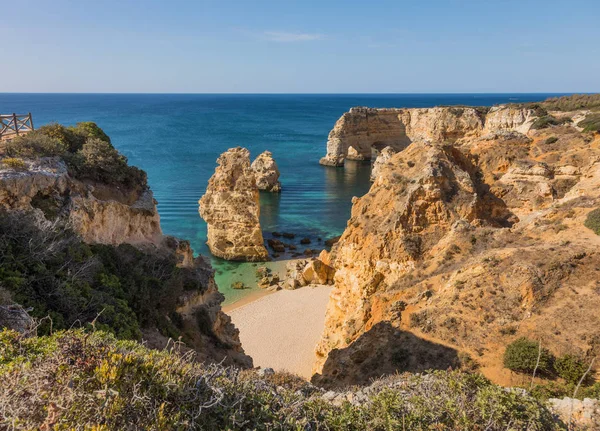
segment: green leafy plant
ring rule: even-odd
[[[253,370],[241,371],[234,368],[198,363],[191,355],[179,355],[176,349],[165,351],[150,350],[135,342],[117,340],[111,335],[98,331],[68,330],[44,337],[23,337],[12,331],[0,331],[0,403],[3,407],[3,421],[17,423],[23,429],[86,429],[109,430],[134,429],[164,430],[179,429],[208,430],[322,430],[338,431],[404,429],[409,430],[516,430],[547,431],[565,429],[540,402],[525,394],[496,386],[480,375],[441,371],[423,375],[394,376],[376,382],[370,391],[359,395],[365,400],[358,405],[347,402],[333,403],[317,388],[289,374],[262,376]]]
[[[577,356],[569,354],[563,356],[556,359],[554,363],[554,367],[558,375],[568,383],[577,384],[587,371],[588,366],[583,359]]]
[[[142,328],[156,328],[167,336],[179,337],[179,330],[170,317],[177,309],[177,299],[185,290],[197,290],[200,294],[206,287],[199,284],[191,269],[178,268],[175,256],[144,252],[125,244],[118,246],[86,244],[59,219],[49,222],[36,218],[33,214],[16,212],[0,213],[0,285],[11,293],[14,301],[31,310],[33,316],[41,319],[49,315],[54,330],[68,328],[75,324],[84,325],[97,318],[96,327],[116,334],[121,339],[140,339]],[[50,321],[44,320],[38,330],[43,335],[51,330]]]
[[[590,229],[596,233],[598,235],[600,235],[600,208],[597,208],[588,213],[587,217],[584,223],[584,226]]]
[[[504,355],[503,362],[505,367],[513,371],[523,373],[533,373],[537,366],[537,372],[544,374],[551,374],[554,357],[547,349],[542,348],[540,353],[540,343],[523,337],[511,343],[507,346]],[[539,365],[538,362],[538,355],[539,357]]]
[[[20,158],[8,157],[10,158],[5,158],[1,160],[2,165],[5,167],[18,171],[22,171],[27,170],[27,164]]]
[[[8,142],[6,146],[6,154],[12,157],[22,157],[27,158],[60,156],[64,154],[68,148],[66,144],[55,138],[49,136],[45,134],[40,130],[36,130],[25,135],[22,135]]]

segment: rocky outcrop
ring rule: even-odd
[[[459,139],[476,137],[493,131],[512,130],[527,133],[536,117],[535,110],[507,105],[490,108],[478,107],[455,107],[409,108],[404,109],[392,108],[377,109],[371,108],[352,108],[337,121],[328,138],[326,156],[321,159],[320,163],[329,166],[342,166],[345,159],[354,160],[370,160],[379,151],[388,146],[398,152],[414,141],[423,140],[434,142],[453,142]]]
[[[210,179],[205,195],[199,200],[199,208],[200,216],[207,222],[208,238],[207,243],[212,254],[223,259],[243,261],[264,261],[269,260],[267,251],[265,247],[259,220],[260,211],[259,194],[254,172],[250,164],[250,152],[246,149],[238,147],[228,150],[219,157],[214,175]]]
[[[535,110],[518,106],[508,105],[503,105],[499,106],[495,106],[490,109],[485,118],[485,122],[484,133],[512,130],[525,134],[531,129],[531,126],[537,117]]]
[[[373,164],[370,177],[371,181],[374,181],[379,174],[380,170],[389,162],[393,155],[397,153],[397,151],[391,147],[385,147],[380,153],[375,160]]]
[[[290,261],[286,266],[286,274],[285,279],[283,282],[283,288],[290,289],[294,289],[312,284],[319,284],[323,285],[328,284],[332,284],[334,279],[335,271],[331,266],[318,259],[299,259]]]
[[[353,200],[352,216],[339,242],[333,247],[329,259],[336,272],[326,318],[325,330],[318,346],[315,381],[322,383],[352,384],[365,377],[404,371],[419,371],[425,362],[427,368],[479,366],[482,372],[500,384],[511,385],[514,377],[503,367],[502,356],[505,346],[520,336],[544,340],[544,346],[558,356],[567,353],[592,357],[598,354],[596,308],[600,306],[594,269],[600,262],[600,238],[583,225],[590,209],[600,206],[600,136],[581,133],[570,125],[523,132],[503,129],[519,123],[503,121],[497,130],[486,130],[450,143],[416,141],[378,165],[378,172],[367,195]]]
[[[194,258],[189,242],[162,234],[156,203],[150,190],[146,188],[132,190],[128,192],[109,185],[84,181],[71,177],[63,160],[59,158],[24,159],[25,168],[18,170],[0,167],[0,208],[7,211],[34,211],[36,218],[45,223],[54,220],[64,221],[86,242],[112,245],[131,244],[146,253],[174,260],[180,268],[180,274],[185,280],[186,288],[183,295],[175,299],[178,304],[176,311],[181,316],[182,332],[186,334],[186,348],[193,348],[199,360],[248,367],[252,367],[252,359],[245,354],[239,340],[238,331],[220,307],[225,297],[218,291],[210,264],[201,257]],[[0,326],[6,326],[25,332],[34,322],[18,304],[3,301],[0,287]],[[162,348],[173,343],[155,328],[149,327],[143,329],[144,340],[149,347]]]
[[[69,176],[65,163],[57,158],[43,158],[34,160],[26,160],[27,169],[22,171],[6,169],[0,171],[0,207],[12,210],[24,210],[39,208],[49,218],[64,216],[68,218],[73,229],[87,242],[117,245],[123,243],[139,244],[160,242],[162,235],[159,216],[151,190],[147,189],[126,197],[115,191],[113,197],[106,193],[106,187],[76,180]],[[101,191],[99,199],[95,194]]]
[[[279,180],[280,173],[277,165],[270,151],[266,151],[262,153],[252,162],[251,167],[255,174],[256,182],[258,189],[271,192],[281,192],[281,184]]]
[[[591,430],[600,429],[600,401],[596,399],[586,398],[582,400],[566,397],[562,399],[553,398],[549,399],[547,403],[551,411],[557,415],[561,419],[564,424],[570,424],[572,429]]]
[[[418,142],[412,144],[405,150],[393,156],[388,165],[383,167],[367,195],[353,199],[352,215],[347,228],[332,252],[332,266],[337,269],[334,288],[328,308],[325,333],[317,351],[320,367],[331,348],[341,348],[356,337],[356,331],[369,321],[370,315],[369,299],[379,290],[385,289],[415,265],[424,254],[436,246],[449,231],[462,223],[487,224],[504,224],[509,215],[503,205],[482,188],[475,173],[475,167],[459,152],[451,146]]]

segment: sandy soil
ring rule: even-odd
[[[295,290],[284,290],[271,294],[227,312],[240,332],[240,338],[246,353],[252,356],[255,366],[270,367],[279,371],[286,370],[310,379],[315,356],[314,350],[324,327],[325,314],[331,286],[308,286]]]

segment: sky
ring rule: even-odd
[[[472,0],[343,0],[272,0],[169,0],[19,0],[17,10],[11,0],[0,0],[0,38],[2,49],[0,64],[0,92],[251,93],[422,93],[505,92],[600,92],[600,0]]]

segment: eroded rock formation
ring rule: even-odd
[[[112,245],[131,244],[147,253],[163,256],[173,256],[180,267],[188,288],[182,297],[176,299],[179,304],[177,311],[182,319],[183,330],[186,334],[187,348],[194,348],[199,360],[252,367],[252,359],[244,354],[236,329],[227,315],[222,312],[221,307],[224,297],[217,289],[212,268],[202,257],[194,258],[189,242],[162,235],[156,203],[150,190],[143,186],[126,191],[108,185],[84,181],[71,177],[63,160],[59,158],[24,159],[25,169],[19,170],[0,168],[0,208],[5,211],[33,211],[40,220],[63,220],[86,242]],[[28,325],[27,314],[16,304],[0,307],[0,319],[19,318],[17,329]],[[164,348],[170,341],[155,328],[145,328],[143,335],[148,347]],[[203,328],[199,327],[198,320],[203,322]]]
[[[600,354],[597,329],[600,323],[596,310],[600,306],[595,271],[600,261],[600,237],[583,225],[589,211],[600,206],[600,136],[566,125],[535,130],[529,128],[533,113],[527,110],[504,108],[490,111],[490,121],[473,122],[475,132],[447,143],[443,134],[426,142],[418,139],[379,165],[371,189],[364,197],[354,199],[348,227],[331,252],[330,261],[336,271],[335,284],[328,307],[325,330],[317,348],[316,381],[329,385],[359,383],[361,378],[399,371],[420,371],[424,360],[430,369],[478,365],[483,373],[502,385],[514,384],[510,372],[502,366],[503,347],[520,336],[543,340],[544,346],[559,356],[567,353],[591,357]]]
[[[339,119],[330,133],[327,143],[327,155],[320,160],[321,164],[331,166],[342,166],[345,159],[354,160],[372,160],[374,154],[387,146],[399,152],[413,141],[424,140],[435,142],[452,142],[462,138],[468,138],[499,130],[511,130],[527,132],[536,117],[534,110],[506,105],[492,108],[480,107],[455,107],[409,108],[404,109],[394,108],[352,108]]]
[[[277,165],[270,151],[266,151],[262,153],[252,162],[251,167],[255,174],[256,182],[258,189],[271,192],[281,192],[281,184],[279,180],[280,173]]]
[[[73,228],[86,242],[116,245],[123,243],[159,243],[162,237],[159,214],[156,208],[156,202],[150,189],[145,189],[127,196],[117,190],[111,190],[104,185],[82,182],[69,176],[64,162],[57,158],[43,158],[34,160],[26,160],[27,170],[23,171],[5,170],[0,172],[0,207],[13,210],[17,209],[24,210],[35,208],[40,209],[49,219],[63,215],[68,218]]]
[[[213,255],[229,260],[250,261],[264,261],[269,260],[267,251],[265,247],[259,220],[260,211],[259,198],[259,193],[254,172],[250,164],[250,152],[244,148],[238,147],[230,149],[221,155],[217,161],[218,166],[210,179],[205,195],[199,200],[199,208],[200,216],[207,222],[208,236],[208,245]]]

